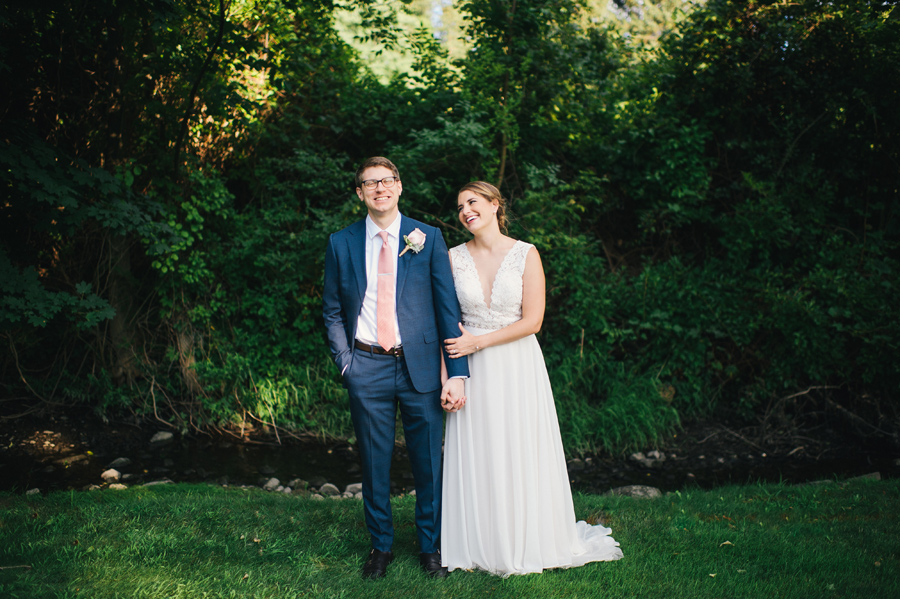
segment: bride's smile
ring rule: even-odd
[[[494,220],[496,215],[496,210],[493,203],[471,191],[465,191],[459,195],[458,202],[458,208],[459,220],[468,230],[472,231]]]

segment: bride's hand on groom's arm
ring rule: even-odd
[[[479,344],[478,337],[469,333],[460,322],[459,327],[462,334],[460,337],[445,340],[445,348],[451,358],[457,358],[472,354],[480,349]]]

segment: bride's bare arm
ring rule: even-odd
[[[460,325],[462,335],[455,339],[449,339],[445,341],[448,352],[454,356],[464,356],[484,348],[511,342],[539,332],[541,328],[545,309],[545,279],[540,257],[536,248],[532,247],[527,254],[523,278],[523,314],[520,320],[501,329],[477,336],[471,334]]]

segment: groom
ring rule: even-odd
[[[442,353],[449,379],[441,386],[441,358],[444,340],[457,336],[460,313],[446,245],[438,229],[399,214],[398,203],[403,188],[397,167],[385,157],[371,157],[356,171],[356,193],[368,209],[368,217],[330,236],[326,254],[323,300],[324,319],[331,351],[349,393],[351,414],[362,462],[364,512],[373,545],[363,568],[363,578],[380,579],[393,559],[392,544],[394,535],[390,501],[390,467],[395,437],[396,408],[399,404],[416,490],[415,516],[422,566],[430,576],[445,577],[448,571],[440,565],[439,540],[441,516],[441,494],[442,400],[454,404],[462,399],[468,370],[466,358],[454,359]]]

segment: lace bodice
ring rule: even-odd
[[[464,326],[492,330],[497,330],[522,319],[523,275],[528,251],[534,246],[521,241],[517,241],[503,259],[493,282],[489,308],[485,299],[482,286],[475,263],[465,244],[454,247],[450,251],[452,261],[454,282],[461,309]]]

